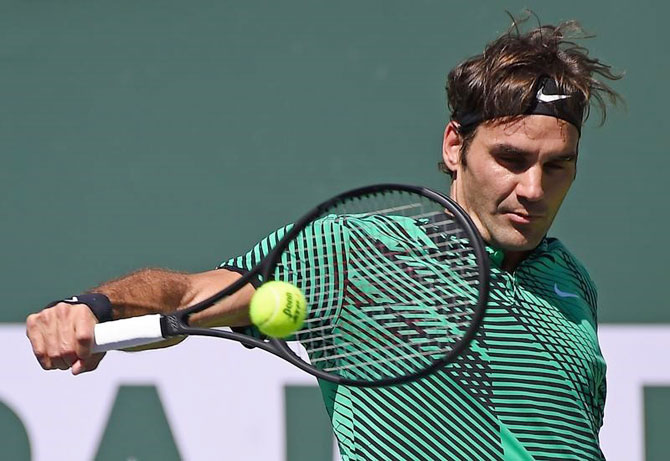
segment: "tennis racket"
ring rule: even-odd
[[[467,214],[452,199],[426,188],[392,184],[383,184],[355,189],[325,201],[278,234],[280,238],[264,259],[234,283],[202,302],[168,315],[155,314],[101,323],[95,326],[95,352],[148,344],[174,336],[197,335],[229,339],[270,352],[318,378],[345,385],[368,387],[392,385],[417,379],[456,359],[471,341],[482,321],[487,303],[489,280],[488,258],[480,236]],[[223,329],[194,327],[189,324],[190,315],[205,309],[248,284],[260,281],[279,280],[294,284],[304,293],[307,301],[307,317],[302,327],[289,339],[299,341],[307,352],[308,359],[294,352],[284,340],[272,338],[265,339]]]

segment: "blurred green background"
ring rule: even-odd
[[[185,271],[207,270],[228,257],[242,252],[273,229],[299,216],[317,201],[354,186],[389,181],[419,184],[447,190],[446,177],[437,171],[442,130],[448,116],[443,89],[446,72],[459,61],[479,51],[510,24],[505,9],[517,15],[530,6],[545,23],[575,18],[598,37],[585,41],[591,52],[627,75],[614,87],[626,97],[628,107],[611,111],[606,125],[599,129],[594,116],[584,129],[578,178],[553,230],[587,264],[600,289],[600,320],[609,323],[669,322],[670,314],[665,296],[667,247],[655,247],[665,239],[668,221],[665,188],[670,163],[665,142],[668,124],[663,109],[670,106],[665,84],[670,77],[669,42],[659,22],[670,14],[670,5],[659,0],[622,3],[569,1],[532,4],[513,1],[354,1],[294,0],[162,1],[4,1],[0,2],[0,150],[1,279],[4,302],[0,321],[18,322],[50,300],[82,291],[104,280],[143,266],[162,266]]]

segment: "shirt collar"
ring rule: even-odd
[[[504,259],[504,251],[500,249],[495,248],[488,244],[486,244],[486,251],[493,265],[497,268],[501,268],[502,263]],[[531,260],[536,258],[540,255],[548,250],[548,240],[545,235],[536,247],[532,251],[521,263],[521,264],[525,261]]]

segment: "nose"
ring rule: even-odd
[[[541,200],[544,196],[543,181],[543,172],[540,165],[535,165],[530,168],[526,169],[520,176],[517,186],[517,196],[521,199],[525,199],[533,202]]]

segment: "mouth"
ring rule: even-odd
[[[540,220],[545,216],[542,214],[529,213],[522,211],[508,211],[503,213],[508,219],[514,223],[521,224],[529,224]]]

